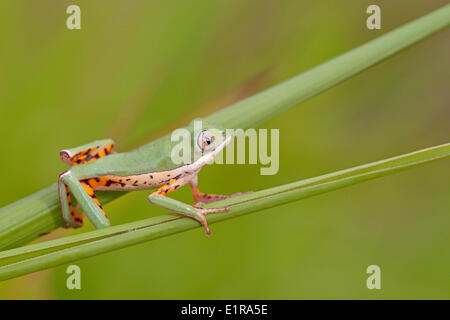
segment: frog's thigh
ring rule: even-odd
[[[98,140],[82,146],[70,149],[60,150],[60,156],[62,161],[72,166],[85,163],[92,162],[100,158],[108,155],[112,153],[112,149],[114,145],[114,141],[110,139],[106,139],[104,140]]]
[[[71,199],[69,187],[63,182],[61,177],[58,182],[59,193],[62,211],[64,220],[68,223],[66,227],[70,227],[77,228],[83,226],[83,214],[78,212],[74,207]]]

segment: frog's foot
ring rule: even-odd
[[[253,191],[242,192],[238,192],[231,195],[227,195],[207,194],[200,191],[199,191],[197,187],[193,192],[193,197],[196,204],[197,205],[203,204],[210,203],[226,199],[239,196],[253,193]]]
[[[227,207],[213,208],[203,208],[196,205],[190,205],[168,197],[166,195],[171,192],[175,190],[182,185],[183,181],[180,181],[174,178],[154,192],[148,196],[148,201],[152,204],[172,211],[194,219],[198,221],[203,226],[206,233],[209,237],[211,233],[206,217],[209,213],[216,213],[228,211],[230,209]]]
[[[197,205],[215,202],[218,201],[233,197],[239,196],[252,193],[253,191],[242,192],[238,192],[231,195],[224,195],[210,194],[204,193],[199,190],[198,183],[198,175],[196,175],[191,178],[189,182],[194,201]]]
[[[163,192],[167,187],[163,186],[161,190],[158,190],[153,193],[149,195],[148,200],[151,203],[158,206],[172,211],[194,219],[198,221],[203,227],[207,235],[210,237],[211,233],[206,217],[208,214],[213,213],[225,212],[229,210],[229,207],[211,208],[203,208],[196,205],[190,205],[186,204],[174,199],[165,196]]]
[[[198,215],[193,216],[196,220],[200,222],[204,228],[206,234],[210,237],[211,233],[206,217],[208,214],[213,213],[227,212],[229,209],[228,207],[214,208],[202,208],[197,205],[193,206],[198,213]]]

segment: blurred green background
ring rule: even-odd
[[[56,182],[59,172],[67,168],[59,159],[59,149],[80,145],[98,138],[113,137],[118,151],[129,150],[186,123],[194,117],[208,114],[301,72],[440,7],[449,1],[367,1],[363,0],[277,1],[244,0],[202,1],[144,1],[138,0],[48,1],[2,0],[0,4],[0,154],[0,207]],[[450,178],[449,161],[445,160],[384,178],[211,226],[213,235],[210,239],[199,229],[76,262],[82,273],[82,290],[66,290],[66,265],[0,283],[0,299],[48,299],[97,298],[205,299],[394,298],[450,298]],[[450,65],[448,57],[449,30],[444,30],[352,79],[265,123],[262,128],[280,128],[280,170],[276,176],[260,176],[258,165],[209,166],[200,173],[200,184],[204,192],[223,193],[261,189],[448,142],[450,118],[448,80]],[[131,193],[105,206],[114,225],[161,214],[166,211],[147,204],[147,191]],[[367,5],[375,3],[381,6],[382,30],[368,30],[365,25]],[[82,30],[66,29],[66,9],[71,3],[81,6]],[[373,263],[381,267],[381,290],[368,290],[366,268]],[[93,229],[88,222],[83,230],[57,230],[41,240],[45,240]],[[175,198],[191,202],[189,187],[173,193]]]

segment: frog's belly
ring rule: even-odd
[[[181,185],[189,181],[200,170],[191,170],[193,169],[189,164],[172,170],[125,176],[109,175],[102,176],[86,179],[89,184],[96,190],[115,191],[126,191],[150,189],[157,188],[166,184],[175,179]]]

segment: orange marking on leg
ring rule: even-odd
[[[175,190],[180,186],[177,184],[174,185],[175,182],[176,184],[177,179],[173,178],[175,179],[172,179],[166,184],[162,186],[153,193],[156,194],[164,196],[171,192]]]
[[[95,161],[99,158],[105,157],[106,156],[110,154],[113,147],[113,144],[109,144],[103,148],[99,149],[99,146],[97,146],[83,150],[79,152],[72,156],[73,157],[69,160],[71,161],[73,166],[81,164],[83,164]]]
[[[66,186],[65,185],[67,200],[68,198],[68,205],[71,216],[74,222],[80,227],[84,226],[83,225],[83,214],[78,213],[71,202],[71,196],[70,198],[69,188]]]
[[[106,154],[105,149],[101,149],[97,154],[99,158],[106,156]]]
[[[104,181],[108,180],[103,178],[98,178],[99,181],[96,180],[98,179],[92,178],[94,179],[89,179],[88,182],[82,181],[80,182],[82,186],[85,191],[93,200],[98,206],[109,222],[109,218],[108,218],[106,213],[103,209],[100,202],[96,197],[94,193],[94,189],[92,185],[90,184],[91,180],[94,180],[96,184],[97,183],[102,183],[102,179]]]
[[[168,192],[167,188],[169,187],[169,184],[165,184],[155,191],[155,193],[159,194],[160,195],[165,196]]]
[[[197,187],[195,191],[195,194],[196,192],[199,196],[203,196],[206,194],[202,192],[201,192],[198,187]]]
[[[92,178],[87,181],[90,186],[94,189],[99,186],[105,186],[107,183],[108,179],[99,177],[95,177],[97,178]]]
[[[94,190],[89,184],[85,182],[81,182],[81,184],[85,192],[90,196],[94,195]]]
[[[107,154],[110,154],[113,147],[113,144],[108,144],[110,145],[107,145],[105,149]]]
[[[94,196],[91,197],[97,205],[101,206],[101,205],[98,199]]]
[[[102,207],[101,203],[100,202],[96,197],[97,196],[93,195],[91,197],[101,210],[105,217],[106,217],[109,223],[109,219],[106,213]]]

